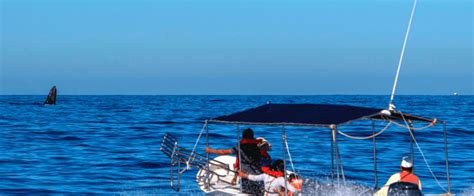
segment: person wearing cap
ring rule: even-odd
[[[262,137],[258,137],[256,140],[260,142],[256,145],[259,147],[261,156],[260,165],[263,166],[270,166],[272,163],[272,159],[268,152],[272,150],[272,146],[271,143],[264,138]]]
[[[261,174],[261,151],[258,145],[261,141],[254,138],[254,133],[252,129],[248,128],[242,132],[242,138],[239,142],[239,145],[233,148],[229,149],[214,149],[206,147],[206,153],[217,154],[221,155],[236,154],[237,159],[233,166],[237,170],[241,170],[247,173],[255,175]],[[242,189],[244,193],[252,194],[256,195],[260,195],[263,188],[263,184],[262,183],[250,181],[246,179],[242,179]],[[237,178],[232,179],[233,184]],[[240,161],[241,165],[238,165]],[[239,158],[241,159],[239,162]]]
[[[391,184],[399,182],[405,182],[412,183],[418,185],[419,190],[421,191],[422,189],[421,181],[419,179],[414,173],[413,175],[413,161],[408,157],[406,156],[402,158],[401,164],[400,166],[401,172],[393,174],[386,183],[379,191],[374,194],[378,196],[383,196],[387,195],[388,189]]]

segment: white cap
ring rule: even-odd
[[[261,146],[268,145],[271,149],[271,145],[272,146],[270,142],[268,142],[265,138],[261,137],[257,137],[259,138],[256,138],[256,140],[261,140],[259,144],[258,143],[258,147],[263,147]]]
[[[404,156],[402,159],[401,166],[405,168],[412,168],[413,166],[413,162],[408,156]]]

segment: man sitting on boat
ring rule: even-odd
[[[412,173],[413,169],[413,161],[408,157],[406,156],[402,158],[401,167],[400,165],[401,172],[393,174],[386,183],[379,191],[375,193],[375,195],[380,196],[386,196],[388,192],[389,187],[393,184],[399,182],[406,182],[411,183],[417,185],[419,190],[421,191],[422,189],[421,182],[418,177],[414,174]]]
[[[292,183],[288,182],[284,177],[284,163],[282,159],[278,159],[269,167],[262,167],[263,174],[256,175],[248,174],[242,171],[239,171],[238,175],[244,179],[248,179],[252,181],[263,181],[265,188],[265,196],[273,196],[284,195],[285,191],[285,182],[288,189],[288,195],[291,195],[296,192],[301,191],[302,179],[297,179],[295,174]]]
[[[272,164],[272,160],[270,154],[269,156],[268,151],[271,151],[272,149],[271,143],[266,140],[266,139],[262,137],[258,137],[256,140],[260,142],[257,145],[259,148],[261,156],[261,160],[260,162],[261,166],[269,166]]]
[[[235,165],[234,163],[234,168],[239,169],[247,173],[256,175],[261,174],[260,165],[261,158],[261,151],[258,146],[261,141],[254,139],[254,133],[252,129],[248,128],[242,132],[242,139],[239,141],[240,151],[238,146],[231,149],[216,149],[206,148],[206,153],[216,154],[221,155],[236,154],[237,159]],[[263,187],[261,183],[250,181],[242,178],[242,191],[245,193],[260,195],[261,191]],[[239,151],[242,153],[239,156]],[[242,159],[239,161],[239,157]],[[241,165],[238,163],[241,162]]]

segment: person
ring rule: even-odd
[[[391,184],[399,182],[405,182],[412,183],[417,185],[419,190],[421,191],[422,189],[421,181],[419,179],[414,173],[413,175],[413,162],[409,157],[405,156],[402,159],[400,167],[401,171],[401,172],[393,174],[388,180],[384,186],[377,192],[374,194],[378,196],[383,196],[387,195],[388,190]]]
[[[275,160],[269,169],[263,169],[264,173],[257,175],[248,174],[242,171],[239,171],[238,174],[240,177],[254,181],[264,181],[265,195],[267,196],[271,196],[284,195],[285,191],[285,182],[288,189],[288,195],[291,195],[301,190],[302,180],[298,179],[296,175],[293,175],[293,178],[289,181],[284,178],[284,164],[283,160],[279,159]]]
[[[268,152],[269,151],[273,150],[272,149],[271,143],[264,138],[262,137],[258,137],[256,140],[260,142],[256,145],[258,146],[260,150],[261,158],[260,165],[263,166],[267,166],[271,165],[272,161],[272,159]]]
[[[222,155],[235,154],[237,158],[234,164],[234,168],[237,170],[241,170],[247,173],[256,175],[261,174],[260,166],[261,156],[261,152],[258,146],[260,142],[254,138],[254,133],[252,129],[248,128],[242,132],[242,138],[239,142],[240,150],[238,146],[230,149],[214,149],[206,147],[206,153]],[[244,193],[259,195],[261,194],[261,190],[264,186],[260,183],[251,181],[244,179],[242,179],[242,189]],[[242,164],[239,166],[239,161]],[[240,155],[237,153],[241,152]],[[239,156],[241,160],[239,160]],[[235,178],[233,181],[237,179]]]

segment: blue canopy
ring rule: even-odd
[[[332,124],[338,125],[361,119],[392,119],[399,120],[403,118],[407,120],[430,122],[434,120],[401,113],[392,110],[390,114],[381,113],[382,109],[345,105],[317,104],[266,104],[261,106],[232,114],[211,119],[210,122],[232,123],[239,124],[261,124],[300,125],[311,125],[328,126]]]

